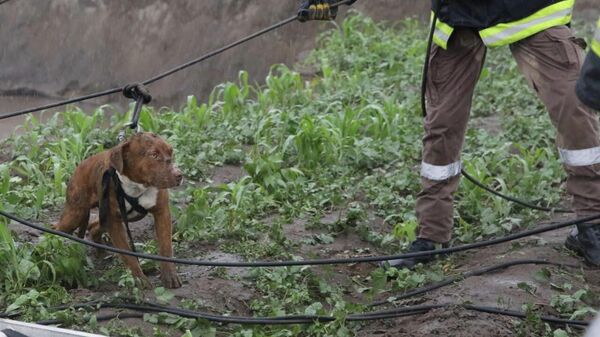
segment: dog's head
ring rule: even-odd
[[[173,148],[161,138],[154,134],[149,132],[145,132],[136,134],[114,148],[110,150],[110,163],[119,173],[125,176],[134,182],[142,184],[149,187],[155,187],[161,189],[170,188],[180,185],[183,179],[182,173],[173,163]]]

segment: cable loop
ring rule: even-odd
[[[137,101],[138,99],[143,98],[143,104],[147,104],[152,101],[152,97],[147,87],[140,83],[134,83],[132,84],[125,85],[122,91],[123,95],[127,98],[129,98]]]
[[[143,105],[152,102],[152,97],[149,92],[149,91],[143,84],[139,83],[135,83],[133,84],[129,84],[124,87],[122,91],[123,95],[127,98],[135,100],[135,105],[133,114],[131,122],[127,124],[131,129],[136,129],[136,132],[139,132],[139,128],[138,123],[141,111]],[[124,137],[123,130],[119,135],[119,140]]]

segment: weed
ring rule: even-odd
[[[140,119],[141,128],[161,134],[176,150],[176,159],[188,182],[182,190],[172,194],[177,256],[192,255],[187,248],[210,243],[211,247],[249,259],[292,258],[303,244],[333,244],[341,233],[355,232],[382,252],[397,253],[415,238],[417,223],[413,205],[420,188],[419,165],[421,154],[422,121],[419,103],[419,87],[426,32],[418,20],[406,19],[391,27],[354,12],[336,28],[321,34],[317,48],[302,66],[314,69],[314,76],[307,78],[286,65],[273,66],[263,85],[252,84],[248,73],[241,71],[237,80],[217,86],[205,103],[190,95],[181,110],[143,108]],[[557,157],[552,128],[543,108],[528,89],[507,49],[491,52],[476,91],[472,114],[477,118],[496,118],[503,131],[471,127],[467,134],[463,158],[466,170],[482,182],[502,192],[554,206],[561,201],[565,175]],[[30,116],[21,134],[13,136],[1,147],[13,160],[0,164],[0,208],[27,218],[53,219],[56,207],[63,203],[67,181],[80,160],[114,145],[117,132],[132,113],[115,113],[112,118],[105,117],[108,107],[101,107],[90,115],[72,108],[43,122]],[[329,314],[336,318],[335,322],[302,327],[225,327],[225,333],[235,336],[352,336],[358,328],[344,319],[348,313],[365,309],[345,299],[344,294],[355,290],[333,284],[328,276],[307,267],[254,270],[250,283],[260,295],[249,304],[253,315]],[[67,287],[94,285],[84,250],[47,236],[37,245],[15,241],[0,218],[0,307],[32,313],[68,297]],[[466,242],[497,236],[528,226],[544,216],[499,199],[464,181],[455,197],[455,243]],[[384,292],[403,291],[438,280],[453,270],[453,263],[446,260],[412,272],[405,270],[376,270],[363,280],[359,291],[373,297]],[[169,315],[146,315],[146,321],[178,330],[186,336],[217,335],[216,328],[203,321],[179,319]],[[562,314],[580,318],[589,312],[582,293],[557,296],[553,303]],[[101,279],[120,284],[119,293],[143,297],[130,273],[120,266],[107,271]],[[206,184],[214,171],[224,164],[242,166],[248,175],[235,181],[217,185]],[[529,318],[518,327],[523,335],[562,335],[541,322],[533,307],[528,307]],[[290,239],[285,231],[297,218],[309,219],[308,230],[321,230],[303,242]],[[97,327],[89,316],[86,329],[128,336],[141,335],[141,331],[118,324]],[[321,223],[322,216],[339,211],[339,221]],[[378,228],[368,221],[376,216],[387,230]],[[151,241],[140,246],[153,253],[157,246]],[[156,263],[143,263],[144,270],[156,270]],[[166,302],[171,296],[164,291],[157,295]],[[157,337],[166,333],[158,328],[153,331]],[[523,290],[534,292],[532,287],[522,285]]]

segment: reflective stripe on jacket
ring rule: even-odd
[[[521,19],[504,23],[497,23],[489,27],[484,27],[479,29],[479,33],[484,43],[490,47],[495,47],[510,44],[526,38],[546,29],[556,26],[569,24],[571,20],[575,0],[563,0],[544,7]],[[445,49],[454,28],[438,19],[434,36],[434,42],[441,47]]]
[[[597,29],[592,42],[591,47],[592,51],[596,54],[596,56],[600,57],[600,19],[597,24]]]

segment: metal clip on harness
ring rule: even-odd
[[[135,102],[134,112],[132,117],[131,122],[127,123],[123,129],[119,132],[118,139],[119,142],[123,142],[125,139],[125,132],[127,127],[133,130],[137,133],[141,131],[138,123],[141,111],[143,105],[151,102],[152,98],[147,87],[140,83],[136,83],[132,84],[129,84],[124,87],[122,91],[123,95],[127,98],[133,99]]]

